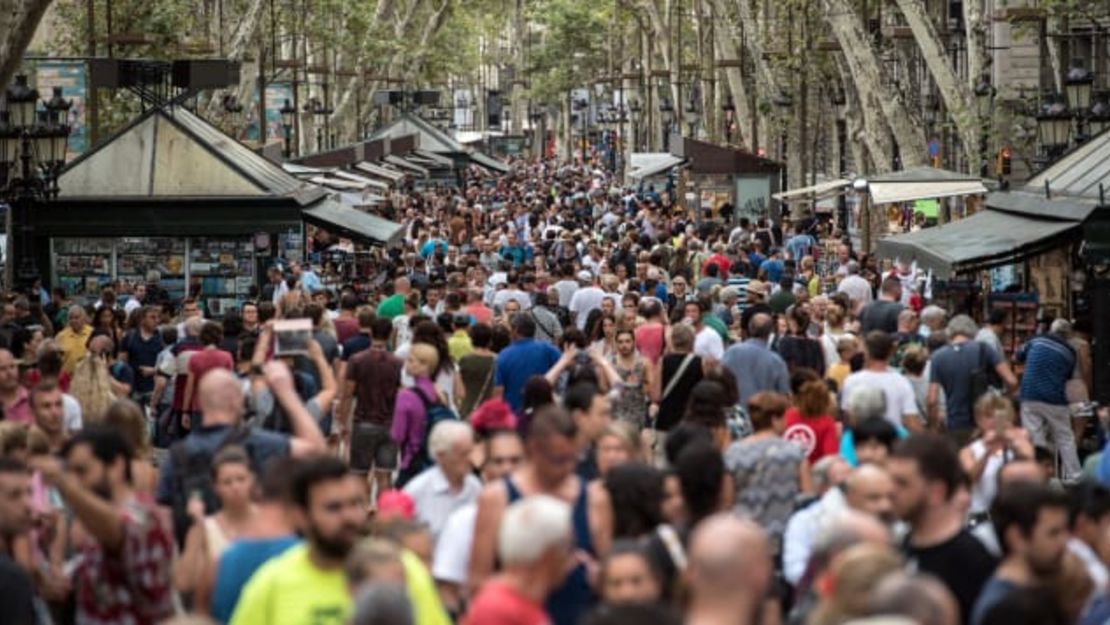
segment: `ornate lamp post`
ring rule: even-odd
[[[8,110],[0,111],[0,199],[9,205],[10,220],[8,229],[10,258],[8,272],[9,282],[17,282],[18,286],[27,287],[40,278],[33,248],[33,229],[29,221],[30,211],[35,204],[54,200],[59,192],[57,179],[65,163],[69,132],[67,113],[72,103],[63,99],[61,87],[54,87],[50,100],[44,100],[42,110],[36,111],[39,93],[29,85],[26,75],[19,75],[5,93]]]
[[[722,106],[722,110],[724,121],[725,143],[731,145],[732,143],[732,137],[735,126],[735,119],[736,109],[733,97],[730,94]]]
[[[1039,138],[1047,159],[1051,161],[1058,157],[1068,146],[1071,124],[1071,119],[1065,99],[1057,94],[1046,94],[1043,102],[1041,111],[1036,117]]]
[[[291,103],[289,99],[285,99],[282,107],[279,111],[282,125],[284,144],[284,156],[287,160],[292,154],[292,134],[297,113],[296,109]]]
[[[1083,62],[1079,59],[1074,59],[1065,79],[1065,90],[1067,97],[1067,104],[1076,118],[1076,134],[1075,139],[1077,143],[1083,143],[1089,136],[1086,128],[1085,119],[1091,108],[1092,92],[1092,87],[1094,80],[1094,75],[1089,69],[1085,68]]]
[[[632,99],[629,105],[629,111],[632,125],[631,144],[635,150],[640,150],[639,127],[643,108],[638,99]]]
[[[674,108],[671,102],[668,98],[663,98],[659,106],[663,128],[663,133],[664,137],[663,144],[664,150],[669,151],[670,145],[670,137],[672,130],[672,125],[674,121]]]
[[[1110,127],[1110,93],[1104,92],[1100,92],[1091,107],[1088,118],[1089,129],[1092,136],[1098,135]]]
[[[684,107],[683,118],[688,128],[688,135],[692,138],[696,138],[698,126],[701,120],[701,115],[700,106],[697,96],[697,90],[693,89]]]

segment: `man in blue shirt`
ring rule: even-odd
[[[784,271],[784,264],[782,260],[782,254],[780,248],[773,248],[770,253],[770,257],[761,263],[759,267],[766,275],[767,281],[772,283],[776,283],[780,282]]]
[[[1049,332],[1035,337],[1023,345],[1016,355],[1017,360],[1025,365],[1020,388],[1022,426],[1027,429],[1034,445],[1047,447],[1047,433],[1051,429],[1053,440],[1063,464],[1062,479],[1067,480],[1079,477],[1081,469],[1070,419],[1069,408],[1065,388],[1075,369],[1077,361],[1075,351],[1067,342],[1072,327],[1068,321],[1060,319],[1053,322]]]
[[[291,271],[297,282],[297,285],[303,290],[310,294],[323,289],[323,284],[318,275],[309,268],[305,268],[302,263],[294,261],[290,265]]]
[[[531,263],[533,258],[533,251],[531,247],[525,243],[518,243],[517,233],[510,231],[507,236],[507,245],[500,249],[499,254],[503,259],[512,262],[514,268],[519,268],[526,263]]]
[[[535,339],[536,326],[532,316],[519,314],[512,319],[512,325],[514,342],[497,356],[495,382],[496,390],[512,408],[515,413],[520,415],[523,401],[522,391],[527,381],[534,376],[542,376],[560,360],[560,351],[550,344]]]
[[[722,359],[722,365],[730,371],[736,379],[740,398],[740,404],[745,407],[749,399],[755,394],[763,391],[790,392],[789,373],[783,358],[769,348],[767,342],[773,328],[773,321],[770,315],[763,313],[756,313],[751,319],[749,326],[749,338],[742,343],[731,346],[726,350]]]

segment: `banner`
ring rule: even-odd
[[[68,113],[68,124],[71,129],[68,141],[67,160],[73,158],[87,150],[86,105],[86,70],[83,62],[75,61],[41,61],[36,64],[35,75],[35,84],[42,100],[48,100],[53,96],[53,87],[62,87],[62,97],[72,103]]]
[[[287,83],[272,83],[266,86],[266,121],[266,138],[262,143],[285,140],[280,110],[284,107],[285,100],[293,101],[293,93],[291,85]],[[257,91],[252,91],[248,103],[244,103],[244,112],[246,123],[241,139],[249,141],[259,141],[258,108],[258,102]]]

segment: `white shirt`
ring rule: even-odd
[[[287,284],[283,279],[274,288],[272,299],[272,303],[277,306],[281,300],[289,291]]]
[[[873,294],[871,284],[865,279],[858,275],[849,275],[841,280],[836,291],[848,294],[851,300],[865,304],[870,303],[873,299]]]
[[[890,370],[879,372],[862,370],[851,374],[845,379],[842,394],[842,408],[847,409],[852,392],[855,388],[875,386],[881,389],[886,399],[886,411],[884,417],[896,427],[901,427],[903,423],[903,416],[909,414],[918,414],[913,388],[907,379],[899,373]]]
[[[579,330],[585,330],[586,321],[589,314],[592,310],[600,308],[602,300],[607,296],[606,292],[598,286],[590,286],[576,291],[572,297],[569,305],[569,309],[575,316],[575,321]]]
[[[506,302],[511,299],[518,302],[522,311],[531,308],[532,303],[529,294],[519,289],[507,288],[496,292],[493,298],[493,307],[498,310],[502,310]]]
[[[443,527],[433,555],[432,572],[434,580],[462,585],[466,583],[469,560],[476,520],[477,504],[467,504],[450,515]]]
[[[133,311],[137,309],[142,307],[142,303],[135,297],[130,297],[124,306],[124,310],[127,316],[129,317]]]
[[[720,361],[724,354],[724,346],[723,341],[718,333],[710,327],[706,326],[696,334],[694,348],[694,354],[703,359],[709,358]]]
[[[1094,585],[1093,596],[1106,595],[1108,582],[1110,584],[1110,571],[1090,546],[1077,537],[1071,537],[1067,545],[1068,549],[1082,560]]]
[[[82,410],[79,402],[72,396],[63,392],[64,427],[65,431],[71,433],[81,430],[83,426],[83,421]]]
[[[783,571],[785,579],[792,584],[797,584],[806,570],[815,543],[834,518],[847,507],[844,496],[840,488],[832,487],[817,501],[797,512],[790,517],[785,528],[783,539]]]
[[[579,290],[579,285],[577,281],[571,279],[559,280],[554,284],[554,288],[559,292],[559,305],[565,307],[569,307],[572,297]]]
[[[446,477],[437,464],[419,474],[404,487],[404,492],[411,496],[414,500],[417,519],[427,525],[432,536],[433,544],[437,542],[439,536],[451,514],[457,510],[469,504],[475,504],[481,491],[481,483],[472,473],[466,476],[459,491],[452,493]]]

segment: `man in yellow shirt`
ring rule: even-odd
[[[474,348],[470,337],[468,331],[470,319],[468,315],[460,313],[453,316],[452,320],[454,331],[448,339],[448,345],[449,353],[453,361],[457,363],[465,356],[473,352]]]
[[[359,538],[366,519],[365,484],[339,460],[333,457],[318,457],[306,461],[296,469],[290,492],[296,519],[307,541],[289,549],[260,568],[246,585],[230,621],[230,625],[345,625],[351,612],[352,602],[343,568],[346,557]]]
[[[63,370],[71,374],[76,365],[87,353],[87,343],[92,334],[92,327],[88,323],[88,318],[84,308],[78,305],[71,305],[68,311],[68,317],[67,326],[55,335],[55,343],[63,352]]]

